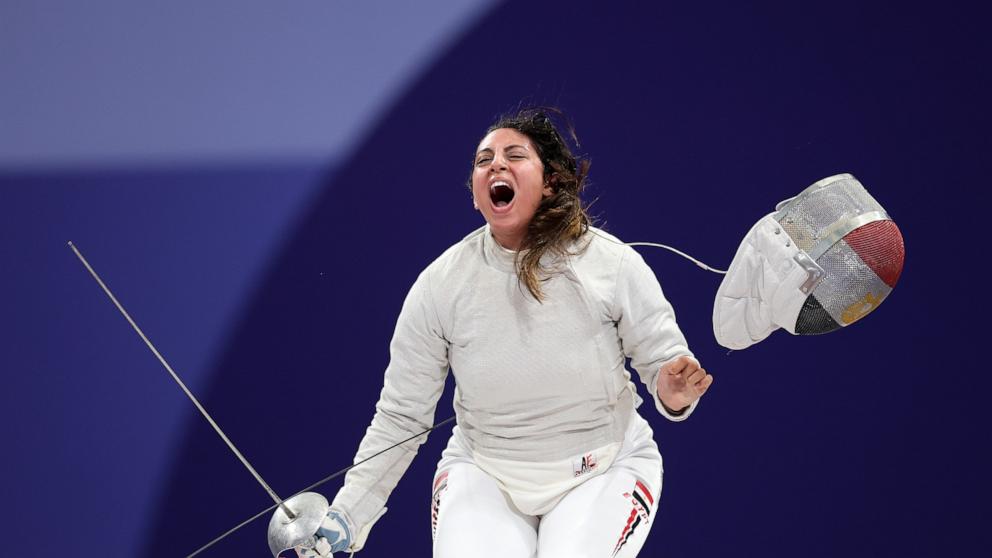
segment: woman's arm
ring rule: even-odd
[[[659,412],[667,418],[674,421],[686,420],[698,402],[698,396],[691,398],[686,397],[685,386],[678,382],[687,378],[679,375],[689,361],[695,363],[684,336],[678,326],[672,306],[666,299],[654,274],[636,251],[625,250],[619,264],[613,311],[624,354],[631,359],[631,363],[650,393]]]
[[[443,335],[434,304],[428,267],[417,279],[404,301],[390,346],[390,362],[385,372],[384,383],[375,414],[355,456],[356,463],[404,439],[427,429],[432,425],[437,402],[442,392],[448,371],[448,344]],[[355,536],[351,550],[359,550],[371,526],[383,512],[386,500],[408,467],[426,436],[421,436],[352,469],[346,475],[344,485],[330,506],[343,515]]]

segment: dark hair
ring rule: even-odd
[[[586,232],[591,224],[586,205],[582,202],[580,195],[583,190],[590,163],[587,159],[576,159],[568,145],[552,121],[552,115],[563,122],[573,142],[579,145],[573,126],[559,109],[551,107],[533,107],[519,110],[515,113],[502,115],[488,129],[486,134],[498,129],[512,129],[527,136],[535,146],[543,166],[545,183],[551,188],[552,194],[542,200],[529,224],[522,246],[515,259],[518,277],[537,300],[542,302],[543,298],[540,286],[541,260],[547,254],[561,256],[572,254],[568,247]],[[471,176],[468,183],[471,189]]]

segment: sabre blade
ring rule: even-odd
[[[291,519],[297,518],[284,502],[264,480],[226,435],[151,342],[106,285],[86,259],[70,240],[68,245],[98,284],[171,376],[230,449],[249,471],[269,495],[278,507]]]
[[[315,489],[324,484],[336,478],[350,470],[403,444],[428,433],[455,420],[456,416],[452,416],[435,424],[429,428],[392,445],[366,458],[352,464],[324,478],[292,495],[291,498]],[[272,506],[265,509],[244,521],[217,537],[187,556],[187,558],[192,558],[196,556],[235,532],[252,522],[275,509],[278,506]]]

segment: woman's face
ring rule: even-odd
[[[480,143],[476,152],[472,182],[472,190],[475,203],[489,224],[495,238],[505,248],[518,250],[526,234],[527,228],[543,197],[552,195],[551,189],[544,183],[543,166],[535,147],[527,136],[513,129],[501,128],[489,133]]]

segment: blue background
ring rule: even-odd
[[[853,172],[894,217],[905,238],[908,259],[899,285],[878,312],[837,334],[800,339],[781,332],[745,351],[729,353],[713,340],[709,316],[719,279],[663,251],[642,251],[672,301],[690,345],[717,381],[689,422],[673,425],[645,407],[665,459],[665,492],[644,556],[974,556],[988,547],[988,425],[983,405],[989,384],[980,351],[987,337],[985,197],[989,147],[989,46],[979,13],[954,5],[918,7],[843,1],[801,7],[787,2],[622,3],[452,1],[405,7],[383,2],[177,2],[165,7],[106,0],[88,4],[7,2],[0,9],[0,260],[4,265],[0,301],[5,555],[19,556],[64,549],[81,556],[183,556],[272,503],[192,406],[65,246],[73,240],[219,423],[276,491],[287,496],[349,463],[373,413],[396,314],[415,275],[443,250],[482,223],[464,187],[476,143],[497,113],[530,103],[558,104],[572,117],[592,167],[590,195],[601,226],[624,239],[670,243],[717,267],[726,267],[746,229],[781,200],[831,173]],[[362,556],[430,555],[429,484],[449,428],[431,436],[392,497]],[[265,556],[265,518],[211,548],[207,556]],[[436,419],[451,415],[450,382]]]

